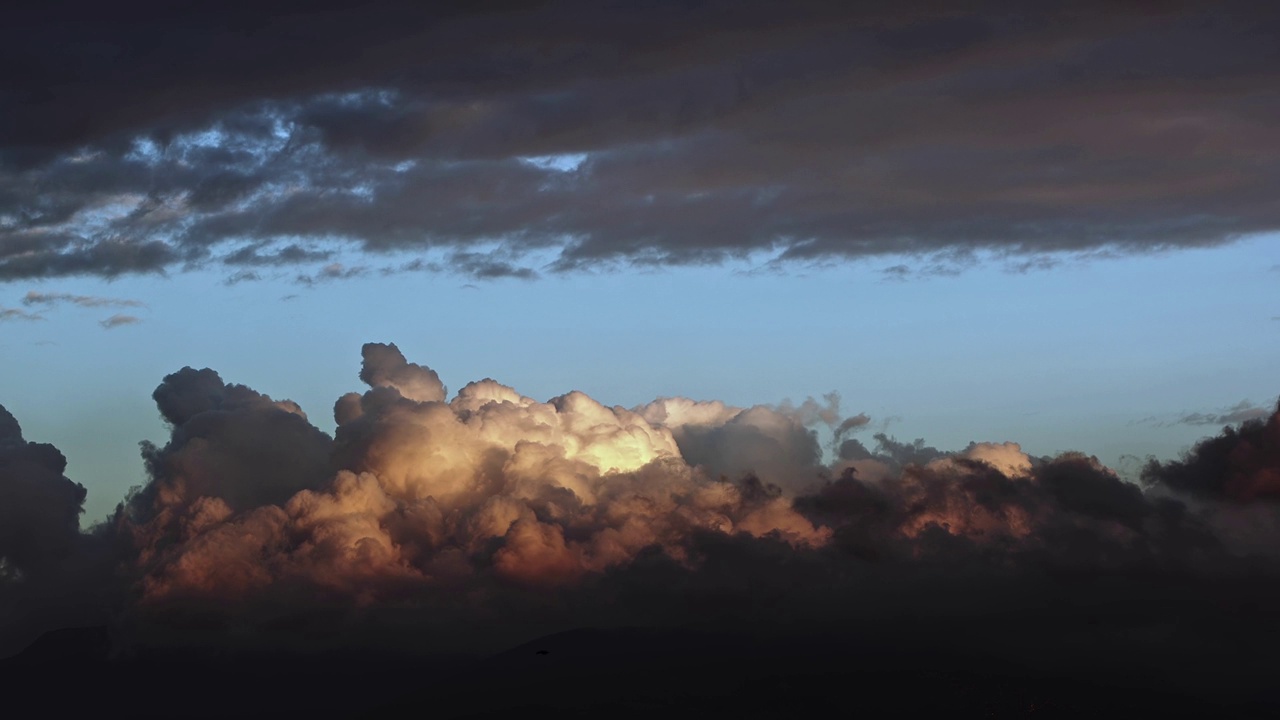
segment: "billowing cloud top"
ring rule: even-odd
[[[1267,3],[1026,3],[751,2],[620,6],[573,0],[548,3],[412,3],[390,0],[352,4],[197,2],[162,8],[146,1],[30,4],[6,17],[0,38],[9,66],[0,91],[0,280],[83,274],[112,275],[214,264],[245,280],[256,266],[306,266],[302,279],[349,277],[373,270],[449,270],[487,279],[624,263],[688,264],[748,257],[782,261],[911,253],[936,256],[925,266],[955,267],[989,251],[1019,268],[1043,265],[1062,253],[1106,253],[1213,244],[1280,227],[1276,203],[1279,13]]]

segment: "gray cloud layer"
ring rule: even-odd
[[[222,264],[247,280],[255,266],[305,266],[304,282],[363,274],[363,264],[335,265],[337,253],[355,253],[387,270],[451,271],[482,278],[623,265],[714,263],[743,257],[787,263],[915,253],[927,272],[947,271],[993,253],[1015,268],[1045,267],[1059,253],[1098,255],[1213,245],[1279,227],[1280,132],[1277,128],[1280,13],[1256,3],[1142,5],[1109,3],[977,3],[964,10],[941,4],[740,3],[606,8],[595,3],[500,4],[374,2],[351,8],[285,2],[239,7],[197,2],[179,10],[137,0],[110,7],[23,8],[0,31],[5,58],[26,72],[8,74],[0,91],[0,280],[89,274],[107,276]]]

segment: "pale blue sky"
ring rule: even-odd
[[[91,278],[0,285],[0,307],[20,308],[28,290],[139,300],[146,308],[86,308],[64,305],[43,310],[44,321],[0,321],[0,345],[5,381],[0,401],[20,420],[28,439],[53,443],[69,457],[68,475],[89,488],[86,521],[101,519],[143,475],[136,442],[166,437],[149,395],[164,375],[187,365],[215,368],[227,380],[299,402],[321,429],[332,431],[331,405],[341,393],[359,389],[360,345],[369,341],[396,342],[411,360],[434,367],[451,390],[488,375],[540,400],[577,388],[608,404],[633,406],[667,394],[748,406],[839,391],[846,414],[866,412],[892,435],[955,450],[971,441],[1017,441],[1034,455],[1079,449],[1115,466],[1124,454],[1170,456],[1218,428],[1176,423],[1183,413],[1220,413],[1244,399],[1267,406],[1280,394],[1280,270],[1280,243],[1273,236],[1215,248],[1063,263],[1049,269],[1013,274],[999,261],[981,262],[958,274],[896,280],[882,271],[904,259],[890,258],[816,268],[745,272],[749,265],[597,273],[475,283],[446,274],[370,275],[304,287],[280,279],[224,285],[225,273],[194,272],[104,280]],[[98,322],[118,311],[139,316],[143,322],[106,330]]]

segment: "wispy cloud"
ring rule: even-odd
[[[1219,426],[1232,425],[1269,416],[1274,410],[1247,400],[1243,400],[1232,406],[1212,412],[1192,412],[1184,413],[1172,419],[1163,419],[1153,416],[1142,419],[1137,423],[1151,425],[1157,427],[1166,427],[1178,425],[1205,426]]]
[[[23,298],[22,303],[27,306],[47,306],[51,307],[66,304],[71,304],[79,307],[90,308],[118,307],[122,308],[129,307],[137,308],[146,307],[145,303],[136,300],[80,295],[65,293],[43,293],[36,291],[29,291]]]
[[[364,266],[347,267],[341,263],[336,262],[325,266],[313,275],[305,274],[299,274],[294,281],[298,284],[310,287],[318,283],[364,276],[368,272],[368,268]]]
[[[0,307],[0,321],[19,320],[35,321],[44,320],[44,317],[38,313],[34,313],[17,308],[8,308]]]
[[[108,330],[128,325],[138,324],[142,322],[141,319],[135,316],[122,314],[115,314],[99,322],[103,328]]]
[[[241,270],[229,276],[224,280],[223,284],[227,286],[232,286],[244,282],[251,282],[260,281],[261,277],[258,273],[251,270]]]

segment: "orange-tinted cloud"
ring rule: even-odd
[[[812,629],[906,615],[983,618],[999,630],[1002,614],[1045,613],[1042,634],[1086,608],[1113,601],[1121,618],[1168,599],[1151,578],[1175,584],[1192,599],[1224,592],[1245,611],[1280,583],[1275,549],[1280,527],[1273,496],[1277,417],[1247,423],[1199,445],[1181,461],[1148,467],[1146,488],[1126,481],[1085,454],[1033,457],[1014,442],[973,443],[956,453],[878,435],[868,445],[846,435],[867,421],[840,419],[836,402],[740,408],[671,397],[634,409],[606,405],[578,391],[540,402],[491,379],[466,384],[450,399],[436,372],[405,359],[395,345],[365,345],[361,376],[370,387],[337,400],[333,438],[316,428],[299,406],[223,380],[215,371],[186,368],[165,377],[152,396],[172,433],[163,446],[143,444],[148,482],[125,499],[109,524],[77,532],[84,489],[62,475],[66,463],[53,447],[27,442],[7,412],[0,415],[0,591],[10,600],[0,630],[109,609],[134,638],[173,643],[200,632],[201,642],[341,643],[501,643],[525,633],[592,623],[802,623]],[[824,458],[812,425],[825,424],[840,442],[838,457]],[[1116,583],[1128,594],[1100,599],[1089,594]]]

